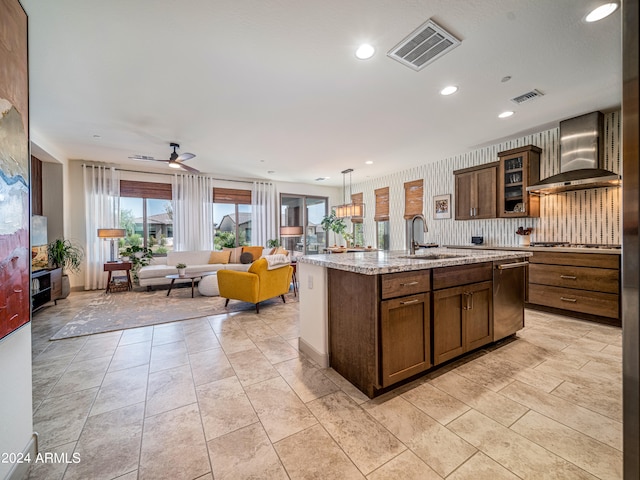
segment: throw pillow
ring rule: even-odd
[[[221,251],[212,251],[209,260],[208,264],[228,264],[231,256],[231,251],[227,250]]]
[[[223,251],[228,251],[230,252],[230,256],[229,263],[240,263],[240,256],[242,253],[242,248],[244,247],[239,247],[233,248],[223,247]]]
[[[242,247],[242,253],[246,253],[247,252],[251,254],[252,256],[252,261],[254,261],[258,259],[262,256],[263,248],[264,247],[258,246],[246,246]]]
[[[289,252],[283,247],[277,247],[274,252],[270,253],[273,254],[271,255],[278,254],[288,255]]]
[[[249,252],[245,252],[240,255],[240,263],[244,264],[248,264],[253,262],[253,255]]]

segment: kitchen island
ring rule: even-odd
[[[370,252],[303,256],[298,261],[298,279],[300,283],[300,328],[299,349],[323,366],[330,366],[370,397],[392,388],[397,383],[425,372],[433,367],[515,332],[523,323],[506,331],[494,328],[494,319],[507,310],[523,319],[524,286],[508,305],[497,301],[494,313],[494,270],[500,262],[520,267],[523,279],[522,261],[532,254],[524,252],[431,248],[409,255],[405,252]]]

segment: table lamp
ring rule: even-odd
[[[126,235],[126,230],[117,228],[99,228],[97,231],[97,237],[104,239],[110,239],[111,243],[110,248],[110,254],[111,258],[108,263],[112,263],[117,261],[115,257],[115,238],[124,238]]]

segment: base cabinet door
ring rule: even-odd
[[[437,365],[491,342],[493,337],[492,281],[449,288],[433,292],[434,302],[433,316],[434,358],[433,364]]]
[[[466,338],[466,346],[465,351],[470,351],[492,342],[493,338],[493,296],[492,282],[484,282],[467,286],[467,307],[464,311],[464,318]]]
[[[381,302],[381,326],[380,330],[381,346],[381,386],[385,387],[424,371],[431,367],[430,334],[430,293],[422,293]]]
[[[463,307],[466,304],[465,287],[455,287],[433,292],[433,316],[434,320],[433,325],[433,333],[434,343],[433,347],[434,361],[434,365],[437,365],[460,355],[464,353],[464,342]]]

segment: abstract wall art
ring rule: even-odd
[[[0,0],[0,66],[0,150],[0,339],[30,321],[30,273],[31,257],[29,227],[29,129],[28,106],[27,31],[27,16],[17,0]]]

